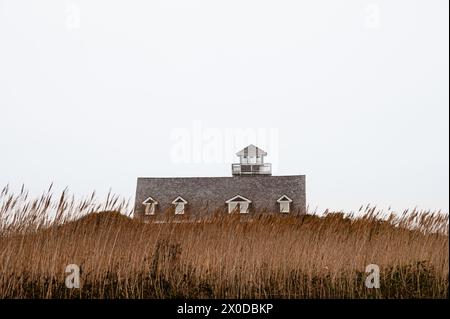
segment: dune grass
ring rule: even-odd
[[[385,216],[372,207],[367,207],[352,216],[330,212],[322,215],[284,216],[277,214],[255,214],[244,219],[238,215],[220,214],[189,222],[172,219],[162,223],[144,223],[132,218],[125,201],[110,194],[103,203],[96,202],[95,195],[79,200],[69,197],[67,191],[57,197],[53,196],[50,189],[38,199],[30,199],[25,190],[14,196],[7,187],[0,193],[0,298],[448,298],[449,247],[448,242],[448,215],[440,212],[407,211],[402,214]],[[81,268],[80,289],[68,289],[65,285],[65,267],[70,264],[76,264]],[[380,289],[365,287],[366,268],[370,263],[380,266]]]

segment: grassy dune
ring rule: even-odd
[[[103,203],[97,204],[94,196],[78,201],[68,196],[66,191],[56,199],[50,191],[35,199],[30,199],[24,190],[15,196],[6,187],[0,195],[0,298],[268,298],[448,298],[449,245],[448,238],[448,214],[413,211],[381,219],[380,213],[369,207],[361,210],[357,217],[336,213],[327,213],[322,216],[308,215],[302,216],[256,215],[243,221],[239,215],[222,214],[193,222],[142,223],[127,216],[126,203],[115,196],[109,196]],[[78,264],[81,269],[81,289],[68,289],[65,285],[65,269],[68,264]],[[380,266],[380,289],[365,287],[366,268],[370,263]]]

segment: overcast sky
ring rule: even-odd
[[[352,210],[369,203],[401,210],[415,207],[448,211],[449,205],[449,120],[449,0],[370,0],[249,1],[181,0],[144,1],[82,0],[0,0],[0,186],[9,183],[17,189],[23,182],[35,194],[41,193],[53,180],[58,189],[66,186],[80,197],[94,190],[104,195],[111,187],[113,192],[133,198],[137,176],[229,176],[233,154],[248,143],[259,145],[269,153],[268,160],[274,164],[273,173],[283,175],[306,174],[309,207]]]

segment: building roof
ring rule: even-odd
[[[256,210],[278,210],[278,205],[277,200],[284,195],[288,196],[293,202],[291,208],[293,211],[297,209],[304,211],[306,210],[306,175],[278,176],[261,176],[255,175],[250,178],[243,176],[209,177],[183,177],[173,178],[169,177],[141,178],[137,179],[135,210],[136,215],[143,215],[145,207],[142,202],[150,196],[157,201],[161,212],[173,208],[172,202],[179,196],[186,200],[192,209],[190,214],[197,215],[201,215],[204,211],[213,212],[217,209],[225,209],[226,205],[225,200],[232,199],[238,194],[252,201],[253,208]]]
[[[268,155],[266,154],[268,153],[252,144],[249,145],[237,153],[235,154],[238,156],[251,157],[264,156]]]

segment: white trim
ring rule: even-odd
[[[228,213],[230,213],[230,214],[237,210],[239,214],[248,214],[249,212],[249,207],[250,203],[243,201],[239,201],[241,202],[232,202],[228,203]]]
[[[142,202],[142,203],[145,207],[144,215],[155,215],[156,205],[158,205],[158,202],[151,197],[149,197]]]
[[[149,197],[142,202],[143,205],[154,204],[158,204],[158,202],[151,197]],[[150,203],[146,202],[150,200],[151,201]]]
[[[291,198],[290,199],[287,195],[283,195],[276,201],[279,203],[279,207],[280,213],[290,213],[290,203],[292,203],[293,202]]]
[[[185,205],[189,203],[186,200],[180,196],[177,196],[172,202],[173,205],[175,205],[175,209],[174,213],[177,215],[181,215],[185,213]],[[177,202],[180,200],[181,200],[181,202]]]
[[[281,201],[283,202],[279,202],[280,208],[280,213],[290,213],[290,202],[288,201]]]
[[[155,212],[157,203],[150,203],[148,204],[144,204],[145,206],[145,215],[155,215]]]
[[[180,196],[176,197],[172,202],[172,204],[179,204],[178,200],[181,199],[183,203],[183,204],[187,204],[188,203],[185,199]]]
[[[277,201],[279,203],[284,202],[288,202],[290,203],[294,201],[286,195],[282,195]],[[286,200],[282,200],[283,197],[285,197],[288,199]]]
[[[178,204],[173,204],[175,205],[175,209],[174,213],[177,215],[181,215],[185,213],[185,204],[183,203],[176,203]]]
[[[225,203],[229,204],[231,202],[236,202],[235,199],[239,198],[243,199],[240,201],[243,202],[252,203],[252,201],[245,197],[240,195],[237,195],[233,197],[225,202]]]
[[[230,199],[225,202],[228,206],[228,213],[232,213],[234,211],[238,208],[240,214],[245,214],[249,213],[249,206],[252,201],[245,197],[240,195],[236,195]],[[236,200],[236,199],[240,199],[241,200]]]

